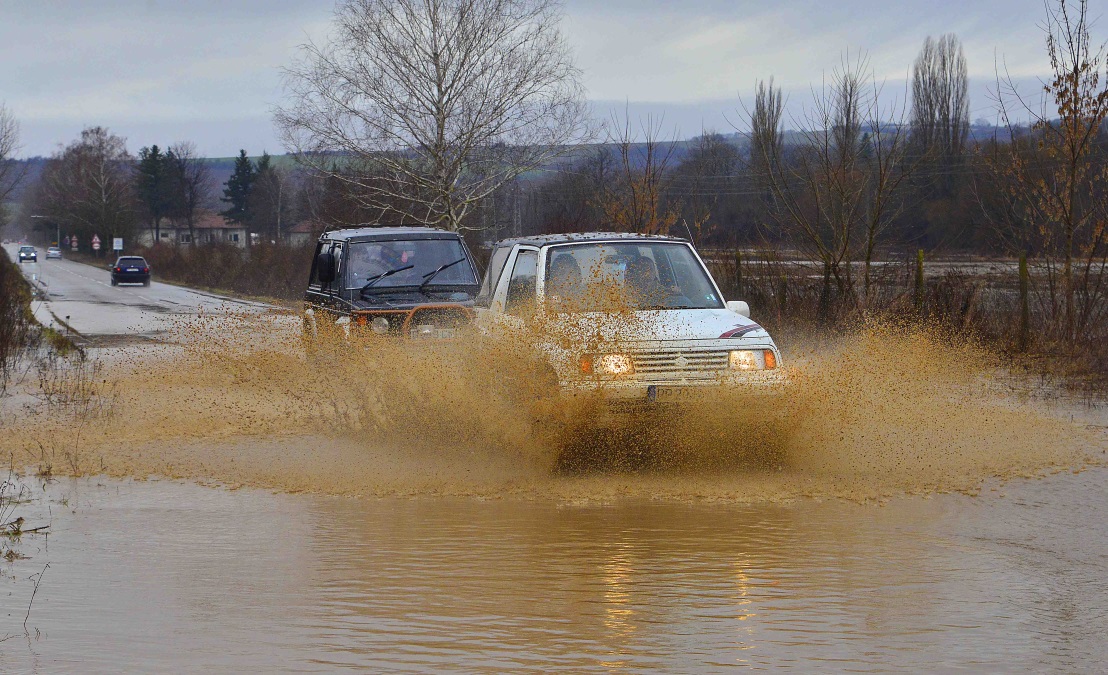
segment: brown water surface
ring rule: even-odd
[[[1,672],[332,671],[344,667],[365,671],[470,672],[481,670],[606,672],[657,670],[683,672],[795,666],[805,670],[1098,670],[1108,659],[1108,469],[986,487],[981,496],[944,495],[895,499],[882,507],[833,500],[751,505],[638,500],[582,501],[442,497],[358,499],[208,488],[183,482],[79,479],[54,482],[24,512],[28,520],[52,522],[49,540],[25,538],[17,550],[29,557],[4,566],[0,618],[0,648]],[[24,637],[22,625],[32,586],[26,579],[47,564]]]

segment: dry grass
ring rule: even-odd
[[[151,265],[154,277],[195,287],[244,295],[282,299],[301,299],[307,282],[314,246],[290,246],[265,244],[244,248],[228,244],[212,244],[195,247],[158,245],[135,253],[144,256]]]
[[[1108,397],[1108,326],[1094,326],[1072,339],[1064,339],[1053,326],[1049,310],[1032,278],[1029,301],[1029,336],[1021,340],[1021,310],[1019,276],[1014,266],[1008,271],[986,273],[970,265],[933,274],[929,267],[922,289],[917,289],[915,262],[910,259],[877,267],[868,302],[857,296],[841,297],[833,291],[825,298],[822,271],[817,264],[791,259],[772,249],[743,253],[739,263],[733,253],[717,254],[709,264],[726,297],[746,299],[755,310],[760,323],[779,335],[834,336],[865,326],[872,319],[895,324],[919,324],[982,345],[1007,359],[1009,364],[1060,385],[1091,402]]]

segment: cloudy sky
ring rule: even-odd
[[[83,126],[102,125],[127,138],[132,151],[143,145],[191,140],[208,156],[229,156],[242,147],[252,154],[283,152],[270,124],[270,110],[281,98],[280,71],[306,39],[325,39],[334,5],[330,0],[0,0],[0,98],[22,123],[23,155],[45,155],[78,135]],[[954,31],[963,41],[970,70],[972,118],[995,116],[988,94],[998,60],[1030,87],[1046,70],[1042,32],[1043,0],[782,0],[753,2],[746,0],[566,0],[564,30],[575,49],[599,117],[627,104],[633,115],[665,114],[665,125],[685,137],[705,129],[728,131],[741,94],[748,94],[757,78],[773,77],[786,88],[791,112],[800,114],[811,90],[846,54],[865,50],[887,96],[903,95],[906,74],[925,37]]]

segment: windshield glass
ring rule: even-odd
[[[142,266],[146,265],[144,258],[138,257],[123,257],[118,259],[117,265]]]
[[[470,261],[459,241],[451,239],[429,239],[425,240],[397,240],[351,243],[347,257],[347,289],[360,289],[373,281],[372,289],[418,286],[429,280],[427,287],[444,286],[477,286],[476,276]],[[434,270],[449,264],[432,277]],[[384,277],[380,276],[394,270],[401,270]]]
[[[622,308],[643,309],[720,309],[724,306],[706,271],[688,246],[679,243],[636,241],[623,243],[578,244],[551,248],[547,258],[545,280],[545,298],[554,311],[578,312],[585,311],[617,311]]]

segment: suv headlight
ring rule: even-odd
[[[736,370],[748,370],[776,369],[776,354],[771,350],[740,350],[730,352],[729,364],[731,369]]]
[[[580,358],[580,372],[585,375],[595,375],[624,376],[634,374],[634,365],[630,356],[623,354],[586,354]]]

